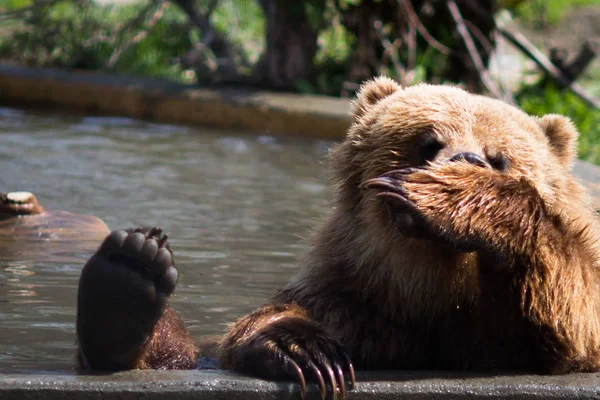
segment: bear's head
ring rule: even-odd
[[[515,107],[498,100],[472,94],[455,87],[423,84],[404,89],[389,78],[381,77],[362,85],[352,108],[353,122],[344,141],[330,153],[338,208],[356,215],[372,208],[374,192],[361,189],[361,183],[397,169],[408,168],[430,168],[433,164],[460,161],[518,178],[525,178],[533,183],[549,207],[564,205],[577,196],[582,197],[580,188],[568,173],[574,160],[577,132],[572,123],[565,116],[549,115],[539,118],[530,116]]]

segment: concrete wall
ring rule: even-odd
[[[291,134],[330,139],[339,139],[349,126],[348,101],[321,96],[302,96],[290,94],[228,89],[219,90],[203,89],[161,80],[82,73],[72,73],[61,70],[22,68],[0,64],[0,105],[44,108],[79,113],[105,115],[116,115],[174,124],[181,124],[245,130],[274,134]]]

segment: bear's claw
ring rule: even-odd
[[[433,241],[450,248],[458,246],[454,236],[446,234],[446,230],[435,224],[423,211],[415,201],[411,192],[406,185],[419,176],[422,180],[421,184],[432,187],[439,183],[430,178],[427,170],[418,168],[405,168],[390,171],[376,178],[368,179],[361,184],[361,189],[374,190],[378,192],[374,196],[385,201],[391,220],[402,234],[406,236]]]
[[[301,386],[301,397],[305,399],[307,390],[307,381],[316,381],[322,400],[327,399],[327,385],[331,388],[333,398],[347,399],[347,381],[351,390],[355,387],[355,374],[353,365],[342,344],[336,339],[312,322],[298,319],[292,319],[275,323],[257,337],[244,356],[244,364],[250,366],[255,370],[257,365],[263,365],[261,376],[271,379],[295,378]]]
[[[405,213],[417,214],[419,211],[414,202],[410,200],[408,191],[404,184],[405,178],[409,175],[421,171],[419,168],[406,168],[391,171],[384,174],[379,177],[366,180],[360,185],[361,189],[373,189],[378,191],[376,197],[382,198],[388,200]]]
[[[296,376],[301,386],[301,396],[304,400],[306,393],[306,381],[305,374],[310,374],[317,383],[322,400],[326,399],[326,380],[335,396],[339,389],[340,399],[346,399],[346,380],[344,369],[346,369],[351,390],[355,385],[355,377],[353,365],[342,346],[336,346],[335,351],[327,357],[324,351],[316,359],[310,356],[309,352],[297,347],[294,355],[298,361],[295,361],[291,353],[282,351],[284,360],[292,368],[284,368],[289,373]],[[326,379],[322,376],[325,372]],[[300,367],[302,364],[304,368]]]

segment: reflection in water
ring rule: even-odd
[[[25,265],[10,265],[10,264],[5,270],[7,273],[6,285],[8,290],[6,296],[7,302],[15,304],[29,304],[44,303],[48,301],[38,299],[36,289],[41,285],[30,283],[25,283],[26,279],[25,277],[29,277],[35,274],[31,266]]]
[[[9,266],[5,269],[6,271],[15,275],[30,276],[35,274],[35,272],[31,270],[31,267],[26,265],[16,265],[14,266]],[[10,277],[7,281],[11,281]]]
[[[21,282],[21,277],[26,277],[34,275],[36,274],[29,265],[10,265],[4,270],[8,273],[6,281],[8,289],[7,292],[7,301],[13,303],[37,303],[41,301],[36,299],[37,295],[35,288],[40,285],[24,283]]]
[[[113,229],[134,226],[162,226],[169,234],[182,275],[174,302],[194,335],[221,333],[228,322],[252,310],[286,283],[293,273],[297,257],[304,249],[303,239],[328,206],[323,160],[328,143],[203,130],[145,123],[123,118],[68,118],[29,115],[18,110],[0,109],[0,191],[27,190],[33,192],[46,208],[99,216]],[[74,364],[76,292],[81,267],[97,246],[99,239],[82,237],[77,242],[57,240],[55,229],[43,232],[50,236],[34,241],[0,240],[0,372],[71,370]]]

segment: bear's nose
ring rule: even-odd
[[[489,165],[482,157],[477,154],[470,152],[462,152],[456,154],[449,159],[450,162],[461,161],[465,161],[471,164],[476,165],[482,167],[488,167]]]

